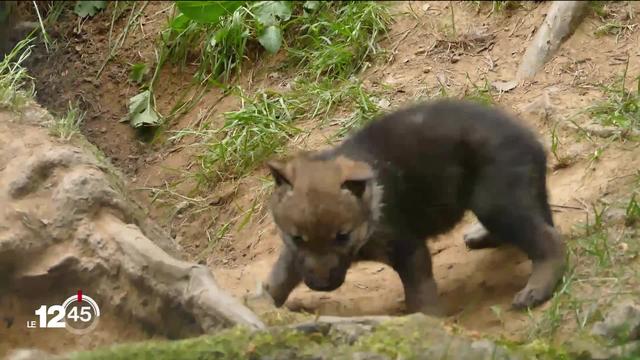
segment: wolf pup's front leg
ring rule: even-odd
[[[278,258],[274,265],[264,286],[265,289],[273,299],[275,306],[279,307],[283,305],[292,291],[302,280],[300,273],[296,268],[295,261],[295,253],[285,245],[282,248]]]
[[[414,249],[401,249],[397,252],[393,263],[393,267],[400,277],[404,288],[406,309],[410,313],[421,312],[428,315],[437,316],[443,316],[445,312],[440,303],[438,297],[437,286],[433,277],[431,258],[428,249],[424,243],[418,243]]]

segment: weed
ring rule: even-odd
[[[487,79],[485,79],[483,85],[479,86],[471,81],[467,73],[467,80],[471,85],[471,89],[465,87],[461,97],[466,100],[472,101],[482,105],[489,106],[494,105],[495,101],[492,93],[492,89],[491,85]]]
[[[573,268],[570,268],[564,275],[562,283],[550,301],[550,305],[543,313],[539,319],[535,323],[529,335],[531,340],[541,337],[552,337],[558,329],[564,320],[565,313],[567,312],[566,305],[572,299],[571,288],[574,282],[576,274]]]
[[[45,28],[44,22],[40,13],[40,11],[36,2],[34,1],[33,3],[37,16],[40,28],[42,32],[45,48],[48,53],[51,45],[51,41]]]
[[[304,108],[299,100],[293,97],[269,91],[260,91],[252,97],[248,98],[241,94],[243,104],[240,110],[224,113],[225,122],[222,128],[214,133],[222,134],[222,138],[216,138],[211,140],[205,153],[200,157],[202,170],[198,180],[215,181],[238,177],[245,174],[273,154],[281,151],[284,146],[291,136],[300,132],[292,123],[303,114]]]
[[[603,18],[609,15],[609,10],[606,6],[606,2],[602,1],[588,1],[588,8],[596,15],[602,18]]]
[[[585,236],[579,237],[576,243],[580,249],[580,253],[586,255],[593,257],[596,261],[596,266],[603,268],[609,268],[612,264],[612,258],[607,233],[604,231],[599,231],[597,232],[593,232]]]
[[[319,81],[311,82],[304,80],[297,80],[294,86],[293,93],[303,101],[311,111],[307,114],[309,118],[315,118],[318,116],[323,116],[318,125],[324,125],[324,121],[331,112],[338,106],[348,106],[355,105],[360,107],[365,113],[370,112],[374,115],[378,110],[375,103],[373,103],[372,95],[362,87],[362,83],[354,79],[343,81],[334,81],[325,78]],[[358,123],[362,124],[367,121],[363,119]]]
[[[636,198],[637,192],[634,192],[631,197],[626,208],[625,215],[625,225],[631,226],[637,223],[640,218],[640,205]]]
[[[391,20],[388,10],[382,3],[371,1],[362,2],[330,3],[323,4],[321,10],[300,19],[305,21],[299,26],[298,30],[301,34],[296,37],[288,51],[291,63],[317,79],[323,75],[332,78],[346,79],[364,68],[373,55],[379,54],[381,50],[377,43],[378,37],[386,32]]]
[[[113,29],[115,21],[122,10],[118,11],[119,2],[115,2],[115,8],[113,11],[111,25],[109,32],[109,51],[106,57],[98,71],[95,78],[98,79],[106,66],[117,54],[124,44],[132,28],[137,27],[141,17],[148,4],[148,0],[140,3],[139,8],[137,2],[133,2],[129,17],[123,30],[114,41],[112,39]],[[128,6],[128,4],[124,4],[123,6]]]
[[[0,107],[8,107],[13,108],[20,107],[29,98],[33,96],[33,83],[30,88],[25,88],[31,79],[22,63],[30,56],[32,47],[31,42],[33,38],[31,35],[22,40],[14,47],[10,53],[6,54],[4,58],[0,63]]]
[[[44,20],[44,24],[47,25],[55,24],[59,19],[67,4],[66,2],[62,1],[52,1],[49,5],[47,12],[46,18]]]
[[[130,81],[135,84],[141,84],[145,76],[148,74],[149,70],[146,64],[142,63],[135,63],[137,64],[132,64],[130,69],[129,78]]]
[[[226,222],[216,230],[215,229],[215,234],[211,235],[210,231],[208,229],[206,232],[208,238],[207,247],[195,258],[198,262],[203,260],[207,258],[211,254],[213,250],[219,243],[223,239],[227,236],[232,228],[232,222]]]
[[[163,48],[170,62],[184,64],[194,49],[200,49],[199,63],[196,79],[201,82],[210,80],[217,81],[221,76],[226,83],[238,70],[245,58],[249,41],[254,40],[270,53],[275,53],[280,49],[282,42],[282,31],[292,14],[292,4],[284,1],[278,1],[247,3],[240,1],[232,1],[224,4],[217,2],[202,3],[193,5],[197,8],[193,11],[183,3],[177,4],[182,13],[170,21],[168,28],[162,34]]]
[[[589,108],[588,111],[596,120],[604,125],[613,126],[624,129],[635,129],[639,127],[640,123],[640,77],[636,78],[636,92],[627,90],[625,82],[628,70],[629,61],[627,59],[625,70],[620,80],[616,81],[612,86],[605,86],[604,90],[607,100]]]
[[[558,123],[557,123],[552,127],[550,137],[551,135],[551,152],[555,159],[557,163],[555,167],[556,169],[563,168],[569,165],[571,159],[565,156],[561,156],[559,153],[560,142],[557,131]]]
[[[84,112],[81,112],[78,107],[69,102],[68,107],[67,113],[63,116],[55,120],[51,126],[50,129],[51,134],[65,141],[69,140],[76,134],[80,133],[80,126],[84,118]]]
[[[457,37],[457,33],[455,23],[455,17],[453,3],[452,1],[449,1],[449,5],[451,17],[451,24],[452,34],[453,38]]]
[[[205,45],[201,54],[199,68],[196,74],[196,78],[200,81],[204,81],[210,78],[217,80],[221,75],[226,83],[235,70],[239,70],[245,55],[246,46],[251,30],[250,26],[247,22],[247,10],[243,7],[235,11],[231,17],[223,20],[218,30],[214,32],[209,32],[205,41]]]
[[[621,22],[617,20],[612,20],[598,27],[593,33],[598,36],[611,35],[616,35],[616,41],[618,41],[621,36],[628,32],[633,31],[637,24],[626,24]]]
[[[349,117],[340,122],[340,128],[336,134],[336,138],[339,139],[343,138],[353,130],[361,127],[371,121],[379,114],[381,110],[378,104],[374,100],[373,96],[359,84],[351,88],[350,96],[355,105],[356,109]]]
[[[636,28],[637,24],[632,24],[629,20],[633,19],[633,14],[628,12],[625,14],[616,13],[621,9],[612,9],[606,1],[589,1],[588,9],[599,17],[603,24],[594,30],[594,35],[598,36],[615,35],[617,43],[621,37],[631,32]],[[629,19],[626,21],[621,21],[621,19]]]

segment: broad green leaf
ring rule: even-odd
[[[187,16],[183,14],[178,14],[176,17],[171,20],[169,24],[169,28],[177,32],[181,32],[185,30],[186,29],[190,19]]]
[[[176,1],[178,9],[187,17],[199,23],[216,23],[220,21],[223,16],[231,14],[238,8],[243,5],[246,1]]]
[[[88,16],[95,16],[100,10],[104,10],[107,6],[107,1],[85,1],[79,0],[81,1],[76,1],[76,4],[74,8],[74,11],[79,17],[84,18]]]
[[[258,22],[267,27],[274,25],[278,25],[281,21],[285,21],[289,20],[292,14],[291,3],[287,1],[265,1],[257,4],[254,13]]]
[[[152,107],[151,102],[151,95],[149,90],[146,90],[129,99],[129,113],[128,115],[131,126],[135,128],[146,126],[156,126],[160,125],[160,118],[159,116]]]
[[[262,34],[257,38],[260,44],[270,53],[275,54],[280,48],[282,44],[282,30],[277,26],[273,25],[266,28]]]
[[[133,64],[131,67],[129,79],[133,82],[138,84],[141,83],[144,77],[149,71],[149,70],[146,64],[142,63],[136,63],[138,64]]]

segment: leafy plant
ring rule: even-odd
[[[188,18],[199,23],[212,24],[220,22],[223,17],[231,14],[238,8],[243,5],[247,1],[176,1],[177,8]]]
[[[146,126],[157,126],[161,124],[161,119],[157,112],[154,109],[151,92],[150,90],[144,90],[144,91],[129,99],[129,106],[128,104],[129,112],[127,118],[129,120],[131,127],[138,128]]]
[[[91,17],[95,16],[99,11],[106,9],[107,5],[107,1],[94,1],[80,0],[75,3],[74,11],[80,18]]]
[[[138,63],[131,65],[131,67],[129,75],[129,79],[134,83],[139,84],[143,82],[144,76],[148,74],[149,70],[148,66],[146,64],[142,63]]]
[[[373,55],[380,53],[381,49],[377,44],[378,37],[386,32],[391,19],[388,9],[381,3],[373,1],[330,3],[323,3],[321,9],[300,19],[301,24],[297,30],[303,34],[296,37],[292,45],[287,49],[291,62],[317,79],[322,75],[334,78],[345,79],[364,68]]]
[[[292,27],[300,36],[293,37],[288,51],[293,63],[318,76],[322,74],[344,78],[363,68],[372,55],[381,51],[376,42],[378,35],[385,33],[391,18],[384,5],[374,2],[327,3],[308,1],[303,3],[282,1],[238,2],[225,2],[224,9],[218,1],[192,2],[178,2],[180,14],[170,21],[168,29],[164,31],[162,37],[168,61],[184,64],[196,48],[200,58],[197,79],[203,81],[223,76],[225,82],[239,68],[244,59],[248,44],[254,41],[271,54],[277,53],[283,46],[285,29]],[[207,11],[195,11],[203,8],[212,9],[205,15],[196,15]]]

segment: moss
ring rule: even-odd
[[[265,332],[252,332],[245,328],[239,327],[224,331],[214,336],[209,335],[186,340],[172,341],[151,341],[132,344],[120,345],[90,352],[75,353],[68,358],[77,360],[120,359],[139,359],[162,360],[199,359],[237,359],[241,358],[256,359],[284,353],[294,353],[298,354],[311,353],[325,342],[323,337],[319,334],[306,334],[292,330],[277,330]]]
[[[366,352],[372,352],[394,358],[400,357],[405,358],[409,357],[412,353],[411,346],[417,339],[425,340],[416,329],[410,326],[409,322],[405,319],[397,319],[381,325],[375,328],[373,332],[359,339],[355,346],[359,350]]]
[[[392,320],[372,327],[363,325],[361,335],[352,336],[344,325],[335,325],[331,331],[313,330],[299,331],[289,328],[282,328],[259,332],[252,332],[244,328],[235,328],[222,331],[218,334],[177,341],[151,341],[133,344],[121,345],[93,351],[72,354],[67,358],[86,360],[111,359],[148,359],[152,360],[215,359],[354,359],[356,353],[380,356],[391,359],[470,359],[510,359],[517,358],[530,359],[572,359],[564,350],[552,346],[542,341],[536,341],[527,345],[506,342],[498,343],[489,340],[473,341],[463,336],[452,335],[442,327],[439,321],[423,316],[409,316]]]

